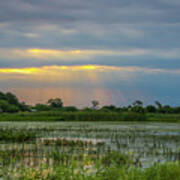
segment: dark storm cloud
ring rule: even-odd
[[[117,49],[122,47],[155,48],[176,48],[180,46],[180,42],[178,40],[180,36],[179,32],[180,28],[180,3],[176,0],[169,1],[167,0],[152,1],[146,0],[140,0],[136,1],[130,0],[90,0],[24,0],[12,0],[8,1],[0,1],[0,39],[1,37],[0,47],[28,47],[51,48],[74,48],[91,49],[98,48]]]
[[[157,1],[155,0],[150,1],[146,0],[133,1],[131,0],[111,0],[113,1],[105,0],[99,0],[101,1],[93,0],[90,1],[88,0],[41,0],[13,0],[9,1],[1,1],[0,6],[1,10],[0,17],[0,21],[4,22],[13,21],[44,21],[42,20],[59,23],[62,21],[83,21],[81,20],[90,21],[95,21],[99,23],[108,23],[123,22],[128,23],[141,22],[145,22],[149,21],[154,22],[175,22],[179,21],[179,9],[180,5],[178,1],[175,0],[170,2],[166,0]]]

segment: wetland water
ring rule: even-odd
[[[42,150],[44,152],[57,151],[61,153],[86,153],[90,151],[96,154],[103,154],[108,151],[116,151],[128,154],[134,155],[134,158],[141,162],[142,167],[147,167],[151,165],[155,162],[159,162],[172,161],[180,160],[180,124],[176,123],[164,123],[122,122],[55,122],[51,123],[47,122],[0,122],[0,128],[4,130],[8,129],[14,131],[31,131],[36,132],[36,140],[21,143],[9,141],[0,140],[0,150],[2,151],[14,149],[23,149],[23,151],[27,150],[28,151],[36,149],[36,150],[39,155]],[[61,143],[61,147],[54,143],[57,140],[62,141],[62,138],[66,143]],[[43,144],[39,141],[43,139],[48,140],[48,146]],[[81,142],[79,141],[84,142],[85,146],[79,145],[77,144]],[[53,140],[53,143],[49,142]]]

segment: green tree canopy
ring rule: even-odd
[[[143,102],[139,100],[135,100],[137,101],[133,102],[133,106],[143,106]]]
[[[92,109],[97,109],[99,105],[99,102],[97,100],[93,100],[92,102],[91,100],[92,105]]]
[[[3,112],[18,112],[19,111],[19,107],[8,103],[8,102],[4,100],[0,100],[0,108],[2,111]]]
[[[53,99],[49,99],[47,103],[49,105],[53,108],[62,108],[63,107],[63,103],[61,99],[59,98],[55,98]]]

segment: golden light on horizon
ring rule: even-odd
[[[51,54],[56,53],[64,53],[65,52],[75,54],[83,53],[83,51],[76,49],[78,50],[68,50],[64,51],[62,50],[48,49],[28,49],[27,52],[32,53],[46,53],[46,54],[50,53],[48,54],[53,53]]]
[[[53,72],[54,71],[81,71],[96,70],[101,68],[101,66],[93,65],[83,65],[81,66],[47,66],[39,67],[23,68],[0,68],[0,73],[7,73],[12,74],[10,73],[28,74],[41,73],[49,71]]]
[[[131,73],[135,72],[154,73],[172,73],[179,74],[180,72],[180,70],[179,69],[175,71],[173,70],[174,71],[163,69],[154,69],[141,67],[133,66],[129,66],[125,67],[121,66],[116,66],[98,65],[73,65],[69,66],[65,65],[61,66],[56,65],[52,65],[53,66],[30,67],[22,68],[0,68],[0,73],[13,74],[36,74],[52,73],[53,74],[60,72],[65,72],[65,71],[69,72],[80,71],[78,72],[83,71],[91,73],[92,72],[112,72]]]
[[[81,67],[82,69],[93,70],[97,69],[99,67],[95,65],[85,65]]]
[[[78,49],[74,50],[64,50],[48,49],[28,49],[24,51],[27,56],[30,56],[43,59],[43,58],[46,59],[50,57],[55,58],[65,58],[65,59],[67,58],[72,59],[78,57],[84,56],[85,58],[86,54],[85,52]]]
[[[26,50],[28,52],[26,53],[37,54],[56,54],[61,52],[57,50],[47,49],[30,49]]]
[[[73,50],[69,52],[71,52],[77,54],[79,54],[83,52],[80,50]]]
[[[82,66],[48,66],[29,68],[0,68],[0,79],[8,78],[10,77],[13,79],[23,80],[27,80],[30,82],[34,82],[45,83],[54,84],[58,83],[71,85],[69,84],[77,84],[81,82],[82,81],[87,82],[90,84],[98,83],[99,81],[98,74],[98,69],[99,67],[95,65],[84,65]]]
[[[0,73],[12,73],[27,74],[31,74],[37,72],[37,68],[2,68],[4,69],[0,69]]]

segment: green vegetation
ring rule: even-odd
[[[75,166],[75,161],[73,165],[66,166],[64,165],[57,165],[56,167],[50,168],[46,166],[39,167],[38,169],[34,168],[25,168],[19,169],[14,172],[13,171],[9,174],[7,179],[12,180],[43,180],[71,180],[69,179],[76,180],[169,180],[171,179],[176,180],[180,180],[180,164],[178,163],[168,163],[159,165],[155,165],[144,170],[133,167],[135,168],[131,168],[127,169],[125,166],[119,167],[111,164],[110,167],[108,167],[102,170],[101,168],[97,168],[95,173],[87,173],[89,169],[80,168]],[[13,175],[16,174],[16,176]]]
[[[180,114],[173,114],[153,113],[146,113],[126,112],[119,112],[121,113],[116,112],[97,111],[76,111],[74,108],[74,111],[45,111],[29,112],[9,113],[1,113],[0,116],[0,121],[46,121],[50,122],[61,121],[143,121],[162,122],[180,122]]]
[[[161,105],[157,100],[154,105],[143,106],[142,101],[135,101],[131,106],[125,107],[117,107],[113,105],[100,107],[97,100],[92,100],[92,106],[82,109],[72,106],[64,107],[61,99],[57,98],[48,100],[47,104],[37,104],[34,106],[27,106],[24,102],[20,103],[14,94],[10,93],[0,93],[0,179],[6,180],[71,180],[162,180],[180,180],[180,137],[178,124],[168,123],[168,126],[164,123],[150,123],[153,122],[180,122],[180,108]]]
[[[104,122],[86,122],[67,121],[63,122],[0,122],[0,177],[4,180],[61,180],[59,179],[67,180],[71,179],[76,180],[93,180],[97,179],[102,180],[157,180],[179,180],[180,174],[180,136],[179,132],[180,128],[177,123],[171,123],[167,125],[165,123],[121,122],[116,121]]]
[[[9,92],[8,93],[4,93],[0,92],[0,112],[7,112],[12,113],[22,111],[30,111],[29,107],[24,103],[25,102],[20,103],[15,95]]]
[[[11,93],[4,93],[0,92],[0,121],[148,121],[171,122],[180,122],[180,107],[171,107],[168,105],[163,106],[159,101],[155,101],[155,105],[151,105],[143,106],[143,102],[139,101],[140,100],[134,101],[132,105],[125,107],[117,107],[113,105],[106,106],[100,107],[100,103],[96,100],[91,101],[93,107],[88,107],[83,109],[79,109],[74,106],[63,106],[63,101],[59,98],[49,99],[47,104],[37,104],[33,106],[26,105],[24,102],[20,103],[15,95]]]
[[[0,141],[6,141],[4,142],[10,141],[14,142],[14,141],[18,142],[22,142],[34,139],[36,137],[36,133],[32,131],[28,131],[16,130],[16,131],[9,129],[1,129],[0,134]]]
[[[23,113],[9,114],[5,113],[0,115],[0,121],[142,121],[146,120],[146,116],[143,114],[131,112],[125,112],[121,113],[113,112],[91,111],[79,111],[75,112],[57,111],[45,111],[43,112],[32,112],[34,113],[28,112]]]
[[[84,180],[145,180],[169,180],[171,179],[176,180],[180,180],[180,162],[167,162],[163,164],[155,164],[145,169],[140,168],[138,164],[133,161],[132,157],[125,155],[113,152],[106,154],[98,159],[91,155],[84,156],[83,154],[77,155],[72,156],[67,154],[52,154],[50,159],[46,159],[46,164],[36,165],[37,162],[33,162],[33,166],[22,165],[15,168],[9,168],[11,161],[6,161],[6,167],[3,168],[0,175],[3,179],[14,180],[63,180],[70,180],[68,179],[77,180],[81,179]],[[22,160],[22,155],[16,153],[15,160]],[[0,153],[0,157],[2,155],[8,158],[7,154],[8,155],[12,155],[7,153],[5,154]],[[49,164],[53,159],[53,165]]]

